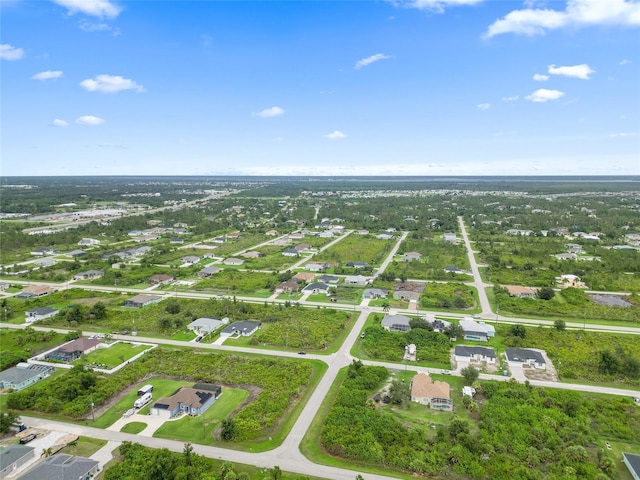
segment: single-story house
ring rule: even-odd
[[[270,236],[277,236],[279,234],[277,230],[273,230],[273,229],[266,232],[265,231],[265,235]]]
[[[240,321],[234,322],[227,326],[220,332],[220,336],[225,337],[229,337],[234,335],[241,336],[249,336],[256,332],[260,326],[261,322],[254,320],[247,320],[245,321]]]
[[[330,275],[320,275],[317,280],[320,282],[330,284],[336,284],[338,283],[340,279],[338,276]]]
[[[388,331],[395,332],[406,332],[412,330],[409,323],[411,319],[403,315],[396,315],[386,314],[381,323],[382,328]]]
[[[298,244],[293,247],[296,251],[301,253],[304,252],[308,251],[311,249],[311,245],[306,243],[302,243]]]
[[[226,243],[227,240],[226,237],[220,236],[216,237],[211,241],[214,243],[221,244]]]
[[[420,253],[416,252],[408,252],[404,253],[401,259],[402,262],[408,262],[417,261],[421,260],[422,256]]]
[[[46,354],[45,358],[70,363],[80,358],[82,354],[86,354],[94,351],[101,342],[101,339],[82,337],[65,344],[50,353]]]
[[[239,232],[234,232],[226,234],[226,237],[230,239],[237,239],[241,238],[241,233]]]
[[[505,288],[508,292],[511,297],[524,298],[536,298],[536,290],[531,288],[522,286],[514,285],[504,285],[503,288]]]
[[[486,341],[495,336],[495,328],[491,325],[482,322],[479,323],[470,318],[465,318],[460,320],[459,324],[462,328],[464,333],[462,337],[466,340],[475,340]]]
[[[52,255],[56,253],[55,250],[48,248],[40,248],[42,249],[37,249],[30,252],[32,256],[33,255],[37,256]]]
[[[101,278],[104,274],[104,270],[90,270],[86,271],[77,273],[73,276],[73,280],[85,280],[96,279]]]
[[[64,254],[64,256],[73,258],[76,257],[81,257],[87,254],[85,250],[77,249],[75,249]]]
[[[493,348],[486,347],[472,346],[456,345],[454,351],[454,357],[457,362],[461,361],[470,362],[485,362],[488,364],[496,364],[496,355]]]
[[[77,244],[80,246],[89,246],[100,245],[101,241],[96,239],[88,238],[82,238]]]
[[[394,235],[393,235],[389,233],[383,233],[376,235],[376,237],[374,238],[381,240],[390,240],[394,238]]]
[[[435,317],[431,318],[426,318],[426,319],[432,326],[434,331],[440,333],[444,333],[444,332],[451,324],[451,322],[446,321],[438,319],[435,319]]]
[[[28,462],[35,458],[35,448],[26,445],[12,444],[0,451],[0,478],[8,478],[14,474],[19,469]]]
[[[25,318],[26,323],[30,323],[52,317],[58,314],[59,312],[58,310],[52,307],[41,307],[37,308],[30,309],[25,312],[26,320]]]
[[[326,230],[324,231],[319,233],[318,236],[320,238],[333,238],[334,236],[334,232],[331,230]]]
[[[183,238],[175,237],[170,239],[170,244],[184,244],[184,240]]]
[[[359,235],[368,235],[370,233],[369,230],[363,229],[359,230],[358,229],[355,233]]]
[[[12,389],[15,391],[21,390],[49,376],[54,371],[53,367],[25,364],[27,363],[19,363],[17,366],[9,368],[1,372],[0,373],[0,389]]]
[[[282,293],[290,293],[297,292],[300,290],[300,286],[298,282],[294,281],[285,281],[287,282],[283,282],[275,288],[275,293],[281,294]]]
[[[356,261],[354,262],[350,262],[346,263],[346,266],[352,268],[357,269],[361,269],[368,268],[369,266],[368,262],[360,261]]]
[[[220,268],[213,266],[209,266],[202,269],[197,273],[198,277],[205,278],[209,277],[214,274],[220,271]]]
[[[343,284],[345,285],[360,286],[364,286],[369,284],[369,280],[368,278],[361,275],[357,275],[355,276],[346,276],[344,279]]]
[[[305,265],[305,269],[315,272],[321,272],[327,270],[331,265],[327,263],[317,262],[310,262]]]
[[[453,411],[453,403],[450,397],[450,387],[448,383],[441,381],[433,381],[429,375],[421,372],[414,376],[411,383],[411,401],[425,405],[429,405],[432,410]]]
[[[194,416],[204,413],[222,394],[222,389],[220,386],[207,384],[196,384],[192,387],[182,387],[171,396],[159,398],[150,408],[150,415],[155,415],[170,419],[182,413]]]
[[[244,262],[244,260],[238,258],[230,257],[228,258],[227,258],[222,262],[226,265],[233,266],[238,266],[243,264]]]
[[[509,366],[521,367],[526,365],[542,370],[546,369],[546,362],[543,355],[538,351],[530,349],[520,348],[505,348],[505,353]]]
[[[169,284],[174,281],[176,280],[175,276],[163,274],[155,274],[149,278],[149,282],[153,284],[160,285],[165,285]]]
[[[529,230],[517,229],[509,229],[505,232],[507,235],[524,236],[529,236],[533,234],[533,231]]]
[[[201,317],[188,324],[187,328],[193,331],[198,335],[205,335],[215,331],[223,325],[229,324],[228,318],[220,319],[211,318],[205,317]]]
[[[455,233],[448,232],[443,234],[442,233],[441,240],[444,241],[454,244],[457,244],[457,238]]]
[[[45,285],[32,285],[24,288],[17,296],[18,298],[25,299],[40,297],[44,296],[51,293],[53,293],[57,290]]]
[[[467,271],[463,269],[456,266],[447,266],[443,268],[446,273],[460,274],[464,274],[468,273]]]
[[[264,257],[265,255],[264,253],[257,251],[249,251],[241,254],[242,258],[252,259]]]
[[[314,280],[315,276],[313,273],[299,272],[292,277],[292,279],[306,282],[310,282]]]
[[[302,292],[306,293],[319,294],[328,294],[329,290],[330,287],[326,284],[322,283],[316,283],[318,282],[314,283],[311,283],[306,286],[302,289]]]
[[[623,461],[629,471],[631,475],[634,480],[640,480],[640,455],[628,453],[623,453]]]
[[[420,298],[420,293],[418,292],[407,290],[396,290],[393,295],[394,300],[413,301],[418,301]]]
[[[388,294],[388,291],[383,289],[375,288],[369,288],[364,290],[363,297],[365,299],[369,299],[386,298]]]
[[[163,297],[162,296],[141,294],[135,296],[130,299],[126,300],[123,304],[124,307],[135,308],[139,308],[153,304],[162,301]]]
[[[45,479],[66,480],[88,480],[94,477],[98,473],[99,467],[99,462],[86,457],[74,456],[63,453],[59,453],[45,458],[18,478],[17,480],[41,480]]]
[[[587,288],[584,282],[580,278],[579,276],[572,274],[565,274],[555,278],[556,283],[559,288],[566,288],[570,287],[577,288]]]
[[[199,262],[200,261],[200,257],[196,255],[188,255],[186,256],[185,256],[180,259],[183,264],[195,264]]]
[[[46,258],[37,259],[32,262],[35,265],[37,265],[41,267],[45,267],[52,266],[56,264],[56,260],[52,258],[48,257],[44,257]]]
[[[576,253],[570,253],[565,253],[555,254],[554,257],[559,260],[577,260],[577,258],[578,258]]]
[[[286,249],[281,252],[283,256],[294,257],[300,256],[299,255],[300,252],[293,247],[289,247],[291,248]]]

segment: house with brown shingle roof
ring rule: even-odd
[[[300,272],[293,276],[293,280],[294,279],[300,280],[306,282],[310,282],[314,280],[315,276],[316,275],[312,273]]]
[[[446,382],[440,381],[433,381],[429,375],[421,372],[414,376],[411,383],[411,400],[424,405],[429,405],[431,409],[447,411],[453,411],[453,403],[450,397],[450,386]]]
[[[73,362],[85,354],[89,353],[97,348],[97,345],[101,343],[101,340],[92,338],[82,337],[72,341],[45,355],[45,359],[51,359],[69,363]]]

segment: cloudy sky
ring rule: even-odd
[[[1,85],[2,175],[201,175],[205,174],[308,175],[639,175],[640,167],[640,0],[535,0],[259,1],[210,1],[2,0],[0,51]]]

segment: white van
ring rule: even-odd
[[[150,392],[145,394],[141,397],[134,401],[134,408],[140,409],[141,408],[152,400],[152,393]]]

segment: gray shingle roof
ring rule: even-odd
[[[537,351],[528,349],[516,348],[509,348],[505,349],[506,356],[509,361],[525,361],[533,359],[537,363],[542,364],[546,363],[541,353]]]
[[[486,347],[457,345],[455,348],[455,355],[459,356],[470,357],[474,355],[481,355],[488,358],[496,358],[493,348]]]
[[[34,447],[26,446],[27,445],[12,444],[1,450],[0,451],[0,471],[27,455],[31,452],[35,450]]]
[[[18,478],[18,480],[76,480],[82,478],[96,466],[99,462],[83,457],[73,457],[67,454],[57,454],[46,458],[26,473]]]

